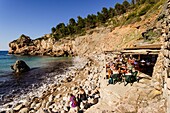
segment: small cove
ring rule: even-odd
[[[0,65],[0,105],[4,105],[5,103],[13,101],[13,99],[18,98],[22,95],[27,94],[27,93],[32,91],[43,85],[53,83],[58,81],[55,78],[56,76],[61,75],[67,70],[67,68],[71,66],[72,64],[72,58],[61,57],[57,57],[37,56],[24,56],[8,55],[7,52],[4,52],[3,55],[1,51],[0,53],[0,59],[2,63]],[[11,66],[17,60],[23,60],[30,66],[31,70],[31,71],[19,75],[15,75],[10,68],[10,64]]]

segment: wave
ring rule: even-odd
[[[0,51],[0,56],[3,55],[8,55],[8,51]]]
[[[0,55],[0,60],[7,59],[9,59],[9,57],[1,57]]]

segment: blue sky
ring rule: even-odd
[[[121,3],[125,0],[0,0],[0,50],[8,50],[8,43],[16,39],[22,34],[28,35],[29,36],[33,39],[40,37],[51,32],[51,28],[56,26],[59,23],[63,22],[67,24],[70,18],[78,19],[77,18],[77,16],[85,17],[89,14],[95,14],[99,11],[101,11],[103,7],[109,8],[110,7],[114,7],[117,2]]]

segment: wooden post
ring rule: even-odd
[[[138,61],[140,61],[140,53],[138,56]]]

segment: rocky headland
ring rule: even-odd
[[[29,38],[31,37],[25,35],[21,35],[18,39],[13,41],[10,44],[9,42],[10,51],[9,49],[9,54],[13,54],[30,55],[40,55],[57,56],[72,56],[74,52],[73,44],[71,44],[75,42],[71,40],[62,40],[62,42],[58,41],[57,41],[53,38],[50,37],[50,35],[46,35],[42,38],[37,39],[33,40]]]

